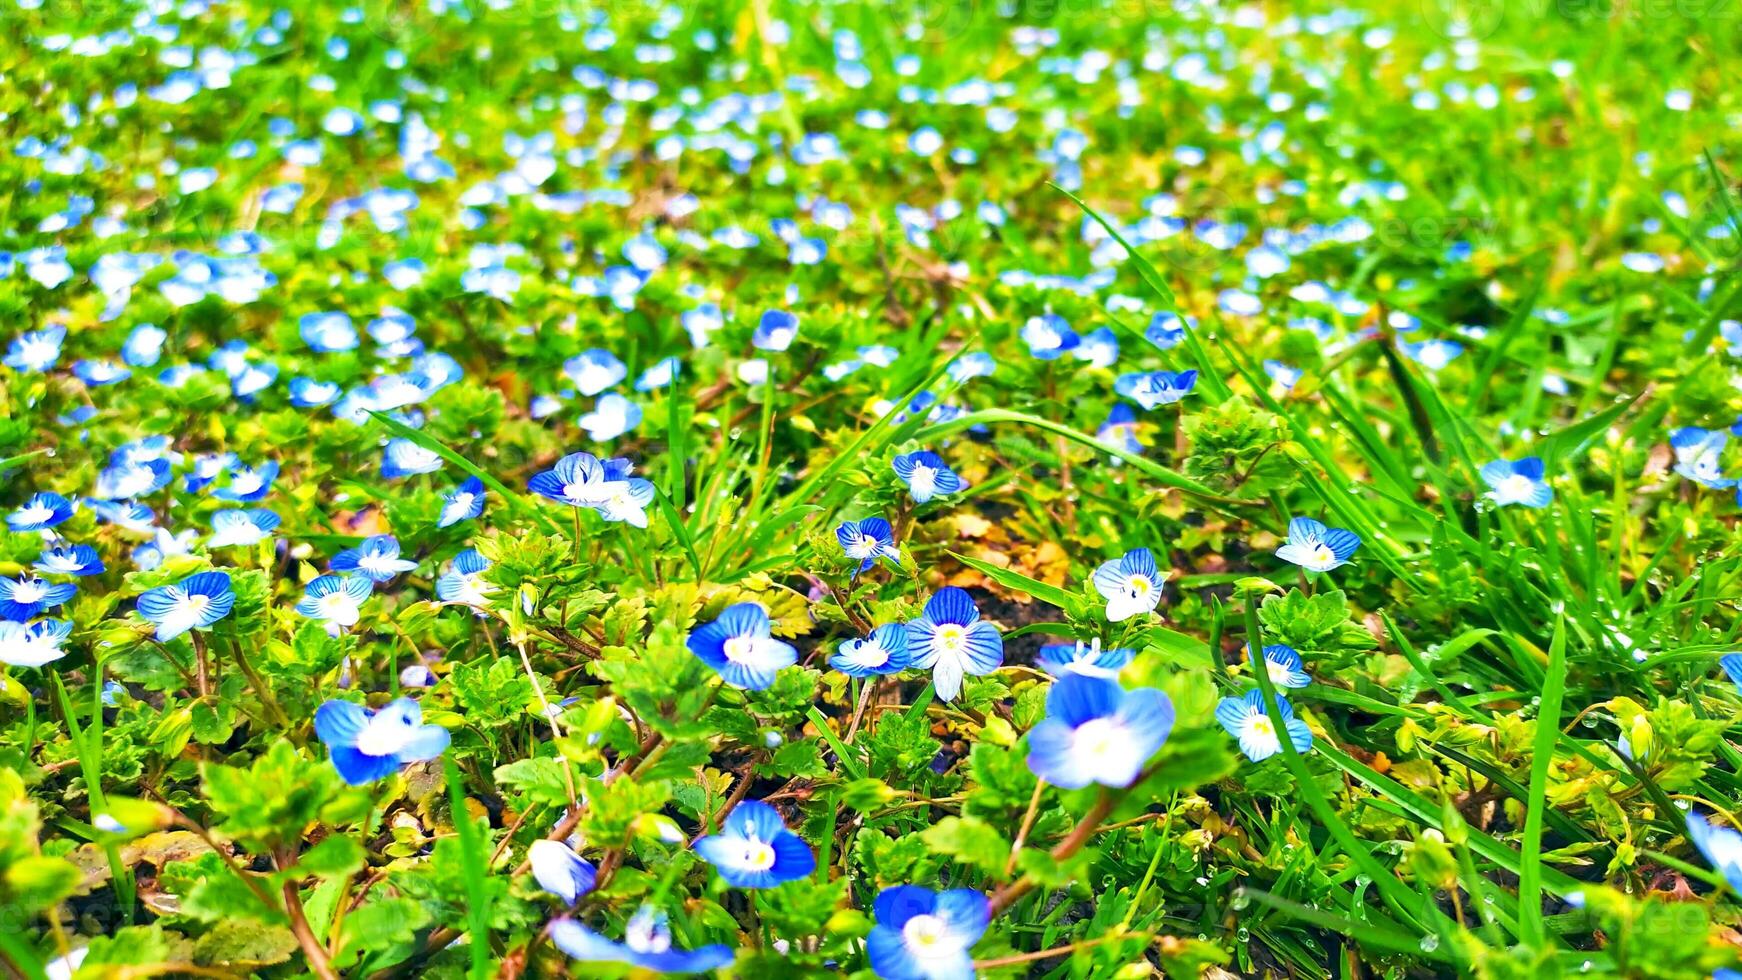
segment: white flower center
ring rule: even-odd
[[[33,505],[21,509],[16,515],[19,522],[32,524],[45,522],[53,516],[53,510],[47,506],[39,505]]]
[[[902,929],[904,943],[913,955],[923,958],[945,955],[955,952],[955,944],[949,941],[949,930],[944,920],[932,914],[922,914],[909,919]]]
[[[17,584],[13,591],[13,601],[25,605],[33,604],[43,599],[47,592],[47,585],[40,580],[24,580]]]
[[[771,868],[775,862],[775,852],[770,845],[751,836],[745,840],[743,853],[741,858],[742,866],[749,870],[761,871]]]
[[[937,645],[944,651],[952,654],[961,652],[966,644],[966,631],[962,626],[954,624],[945,624],[938,629],[936,636]]]
[[[723,646],[723,652],[728,661],[736,663],[743,663],[750,659],[755,652],[756,642],[754,638],[746,636],[734,636],[726,640]]]

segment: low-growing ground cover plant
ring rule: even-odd
[[[1734,436],[1742,433],[1733,17],[1716,5],[792,3],[752,0],[600,5],[492,0],[273,5],[251,0],[0,1],[0,392],[0,970],[28,978],[732,975],[741,977],[1736,976],[1742,944],[1742,664]]]

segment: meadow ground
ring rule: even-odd
[[[655,972],[769,977],[1727,977],[1742,961],[1738,489],[1731,435],[1742,434],[1742,232],[1735,147],[1741,5],[1728,0],[1343,3],[909,2],[369,0],[360,6],[228,0],[0,0],[0,511],[0,962],[18,977],[603,976]]]

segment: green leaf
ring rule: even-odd
[[[960,862],[1001,874],[1012,853],[1011,844],[996,827],[978,818],[950,816],[943,819],[922,833],[922,838],[933,851],[950,856]]]

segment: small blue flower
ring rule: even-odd
[[[331,353],[349,351],[357,348],[361,340],[349,314],[341,312],[318,312],[303,315],[299,320],[299,333],[304,342],[316,353]]]
[[[142,497],[160,490],[170,482],[172,475],[169,461],[161,458],[145,460],[121,460],[103,469],[98,475],[95,490],[96,496],[114,499],[128,499]]]
[[[752,337],[752,344],[755,348],[766,351],[781,352],[787,350],[796,338],[799,330],[799,318],[786,310],[772,309],[764,312],[761,317]]]
[[[229,468],[229,479],[222,485],[213,487],[210,495],[217,499],[234,502],[255,502],[261,500],[269,493],[280,468],[276,461],[269,461],[258,467],[239,465]]]
[[[994,625],[982,619],[971,597],[961,588],[950,586],[941,589],[928,600],[922,616],[908,623],[908,641],[911,666],[932,671],[935,691],[944,701],[952,701],[959,693],[964,675],[983,676],[994,672],[1003,664],[1003,637]]]
[[[938,454],[926,449],[894,457],[893,468],[897,476],[908,485],[911,499],[916,503],[923,504],[936,497],[943,497],[957,492],[965,487],[965,483],[944,461]]]
[[[1126,691],[1113,679],[1068,671],[1047,692],[1046,717],[1029,732],[1028,766],[1038,777],[1063,788],[1076,789],[1095,783],[1116,788],[1131,786],[1148,760],[1165,742],[1176,719],[1172,702],[1162,691],[1146,688]]]
[[[596,442],[605,442],[615,439],[636,428],[643,419],[643,410],[640,405],[617,393],[607,393],[600,397],[593,411],[583,415],[579,420],[581,427],[587,430],[590,438]]]
[[[527,484],[531,491],[559,503],[593,509],[607,521],[624,522],[642,528],[647,527],[646,506],[654,499],[655,491],[652,482],[631,476],[633,465],[625,458],[615,458],[602,462],[589,453],[580,452],[567,455],[558,460],[551,470],[535,474]]]
[[[1194,369],[1176,373],[1164,371],[1144,372],[1124,374],[1115,379],[1115,392],[1135,401],[1146,410],[1151,410],[1161,405],[1179,402],[1194,388],[1198,375]]]
[[[459,522],[475,519],[481,515],[487,498],[486,490],[481,480],[476,476],[470,476],[457,488],[445,496],[437,526],[443,529]]]
[[[47,619],[28,624],[10,621],[0,622],[0,662],[15,667],[40,667],[64,656],[66,651],[61,648],[71,632],[73,624],[69,621]]]
[[[721,944],[712,944],[687,951],[673,948],[669,927],[664,915],[644,906],[626,923],[624,940],[620,943],[612,941],[569,918],[558,918],[550,924],[548,931],[552,944],[572,958],[585,962],[623,963],[654,972],[687,974],[714,971],[732,962],[735,954],[730,948]]]
[[[565,842],[541,838],[528,847],[527,858],[534,878],[545,891],[558,897],[567,905],[572,907],[580,897],[592,891],[596,883],[597,869],[589,862],[582,858]]]
[[[1272,682],[1281,688],[1296,689],[1307,687],[1311,682],[1311,677],[1304,671],[1301,657],[1295,649],[1286,645],[1276,644],[1263,647],[1266,670]]]
[[[228,573],[209,571],[194,574],[175,584],[151,589],[137,599],[137,608],[141,616],[156,627],[156,639],[163,643],[193,629],[208,629],[231,612],[235,599]]]
[[[3,361],[6,365],[22,373],[36,373],[46,371],[58,362],[67,331],[64,326],[56,324],[40,330],[23,333],[11,342],[8,352]]]
[[[1283,750],[1278,735],[1265,710],[1261,691],[1254,688],[1241,697],[1224,697],[1218,702],[1216,717],[1225,730],[1237,740],[1242,751],[1252,762],[1261,761]],[[1293,709],[1286,697],[1277,693],[1276,702],[1291,742],[1297,752],[1305,752],[1312,746],[1312,733],[1305,722],[1294,717]]]
[[[1346,529],[1330,528],[1315,519],[1299,517],[1290,520],[1287,542],[1276,551],[1278,557],[1314,572],[1324,572],[1347,564],[1361,542],[1360,536]]]
[[[445,463],[437,452],[426,449],[406,438],[396,438],[389,441],[384,450],[381,472],[382,478],[395,479],[412,475],[432,473],[441,469]]]
[[[1706,859],[1724,878],[1733,890],[1742,891],[1742,834],[1731,828],[1712,826],[1700,813],[1689,811],[1685,821],[1688,838]]]
[[[111,523],[128,530],[149,533],[153,530],[154,513],[148,507],[135,501],[123,501],[87,499],[86,504],[100,520]]]
[[[42,531],[55,527],[70,518],[74,511],[74,506],[65,496],[50,492],[35,493],[19,508],[7,515],[6,521],[9,528],[15,532]]]
[[[239,546],[253,546],[270,537],[272,531],[281,523],[278,515],[269,510],[256,509],[252,510],[226,510],[214,512],[211,518],[212,534],[207,543],[208,548]]]
[[[74,363],[72,370],[75,376],[90,387],[102,387],[125,380],[131,376],[131,370],[126,367],[107,360],[98,360],[82,359]]]
[[[417,565],[415,561],[399,558],[400,547],[393,535],[375,535],[365,539],[359,546],[342,551],[331,559],[330,568],[335,572],[355,572],[379,584],[385,584],[401,573],[415,569]]]
[[[1723,656],[1719,659],[1720,666],[1735,686],[1738,693],[1742,695],[1742,653],[1731,653]]]
[[[1141,454],[1143,447],[1136,437],[1137,422],[1135,412],[1130,405],[1120,402],[1114,404],[1110,410],[1107,418],[1096,431],[1096,440],[1102,445],[1136,455]],[[1115,458],[1113,464],[1118,465],[1122,462]]]
[[[309,582],[305,588],[305,596],[296,604],[296,610],[305,617],[328,623],[337,628],[348,628],[356,625],[360,618],[361,606],[373,592],[373,581],[365,576],[322,575]]]
[[[1531,456],[1514,462],[1503,459],[1492,461],[1481,468],[1480,475],[1491,489],[1483,495],[1501,506],[1519,504],[1534,508],[1544,508],[1552,501],[1553,491],[1544,480],[1544,464],[1542,458]]]
[[[74,545],[43,549],[33,567],[44,574],[56,574],[78,576],[88,576],[102,573],[106,567],[94,547],[86,545]]]
[[[675,357],[667,357],[657,362],[640,376],[635,383],[634,388],[640,392],[648,392],[668,387],[677,379],[681,372],[681,361]]]
[[[627,375],[627,368],[622,361],[608,351],[594,348],[570,358],[564,363],[563,372],[574,383],[581,394],[589,397],[597,395],[621,382]]]
[[[787,829],[775,808],[761,801],[744,800],[735,807],[723,822],[720,834],[700,838],[693,846],[694,850],[712,864],[730,886],[742,888],[770,888],[785,882],[808,877],[815,869],[815,858],[809,846],[796,834]]]
[[[888,521],[880,517],[872,517],[857,521],[845,521],[837,527],[836,535],[847,557],[861,561],[857,573],[867,571],[880,557],[888,561],[892,567],[899,568],[900,552],[893,540],[892,531]]]
[[[1155,313],[1145,332],[1145,338],[1160,349],[1171,349],[1183,341],[1187,330],[1197,327],[1195,319],[1189,318],[1182,319],[1178,314],[1167,311]]]
[[[1134,659],[1135,651],[1118,648],[1103,649],[1097,637],[1089,645],[1079,641],[1073,644],[1050,644],[1042,647],[1036,654],[1036,665],[1056,678],[1061,678],[1070,672],[1105,678],[1115,678]]]
[[[836,654],[829,658],[829,666],[851,677],[860,678],[898,673],[910,665],[911,654],[906,623],[892,623],[875,628],[869,637],[843,640]]]
[[[77,593],[77,586],[71,583],[53,584],[35,576],[21,576],[17,579],[0,578],[0,619],[18,622],[25,622],[53,607],[63,604]]]
[[[905,885],[881,890],[874,904],[875,925],[867,938],[867,950],[871,968],[881,980],[971,980],[975,975],[971,949],[984,933],[991,919],[990,903],[982,893],[967,888],[936,892],[919,886]]]
[[[160,359],[163,345],[167,338],[167,334],[162,328],[150,323],[142,323],[135,327],[130,333],[122,348],[122,357],[127,364],[136,367],[153,367]]]
[[[1021,336],[1035,358],[1045,361],[1054,360],[1079,346],[1081,340],[1064,319],[1056,314],[1048,313],[1041,316],[1031,317],[1022,329]]]
[[[1071,352],[1075,359],[1087,362],[1093,367],[1102,368],[1110,368],[1117,362],[1119,355],[1119,348],[1116,335],[1109,327],[1101,327],[1080,338],[1080,344]]]
[[[1735,485],[1736,481],[1723,476],[1721,454],[1729,439],[1730,433],[1724,430],[1708,430],[1697,427],[1683,427],[1670,433],[1670,442],[1676,461],[1673,470],[1685,478],[1712,489],[1724,489]]]
[[[1138,548],[1129,551],[1119,559],[1106,561],[1099,566],[1093,575],[1092,582],[1098,592],[1106,601],[1106,616],[1110,622],[1117,622],[1153,611],[1160,602],[1161,588],[1167,577],[1166,573],[1159,572],[1152,553],[1148,548]]]
[[[288,389],[291,402],[296,407],[318,407],[332,403],[341,394],[341,387],[337,383],[320,381],[300,376],[290,380]]]
[[[772,684],[778,671],[797,662],[798,656],[795,647],[773,637],[769,617],[761,605],[751,602],[733,604],[723,610],[715,620],[691,631],[686,642],[690,652],[711,668],[730,686],[750,690],[764,690]]]
[[[456,554],[449,570],[437,580],[436,589],[440,601],[482,607],[488,604],[487,596],[496,590],[496,586],[482,579],[482,573],[491,566],[491,562],[474,549],[467,549]]]
[[[422,724],[421,706],[411,698],[399,698],[375,712],[349,701],[329,700],[317,709],[313,723],[317,737],[328,747],[335,769],[347,784],[357,786],[378,780],[394,773],[407,764],[438,758],[450,743],[448,730],[438,725]]]
[[[1442,339],[1433,339],[1416,343],[1399,343],[1399,347],[1406,355],[1430,370],[1441,370],[1464,351],[1463,345],[1456,342]]]

